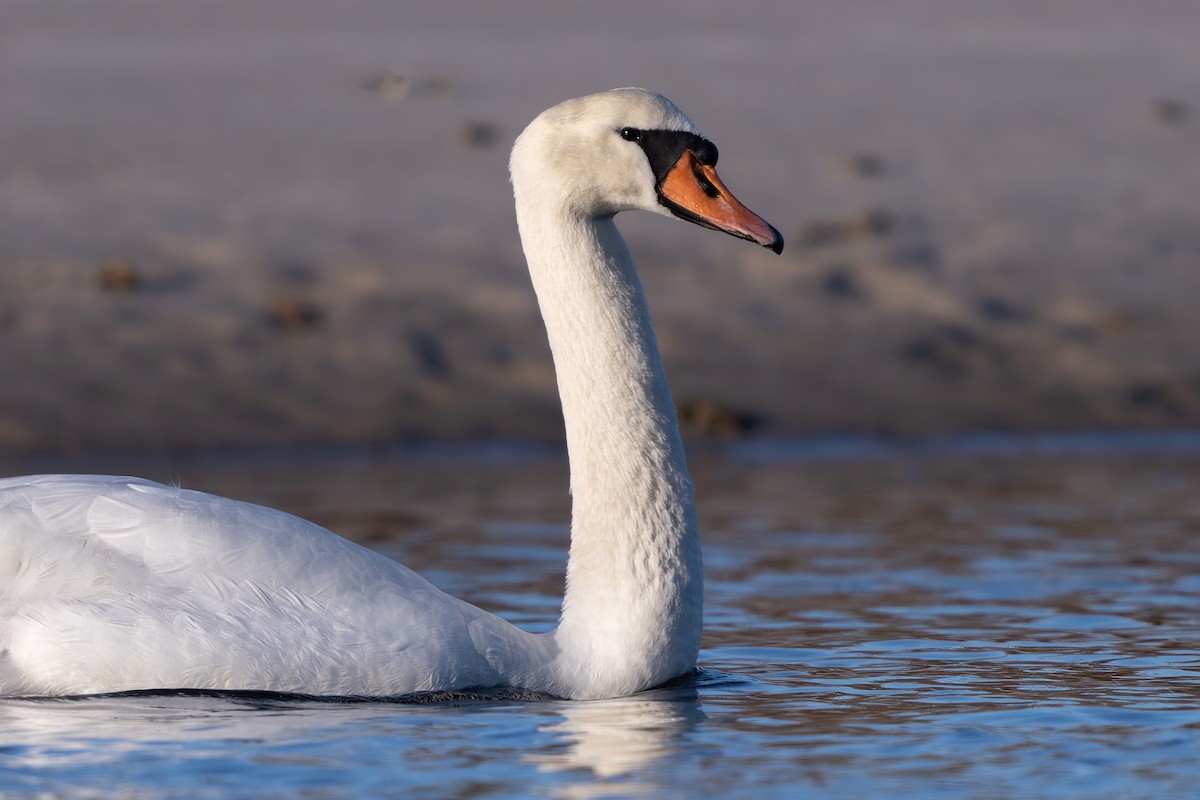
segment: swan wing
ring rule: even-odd
[[[0,694],[81,694],[151,688],[254,689],[308,693],[386,695],[499,683],[495,654],[521,632],[493,616],[441,592],[414,571],[297,517],[267,508],[133,478],[59,475],[0,480]]]

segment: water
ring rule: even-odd
[[[1104,447],[1076,439],[1071,443],[963,444],[903,450],[856,447],[731,448],[693,458],[706,547],[707,601],[702,673],[625,700],[579,702],[503,697],[445,697],[422,703],[346,703],[273,696],[138,695],[76,700],[0,700],[0,793],[185,796],[628,797],[1194,797],[1200,780],[1200,456],[1196,447]],[[444,588],[538,631],[553,625],[562,586],[568,505],[565,463],[536,451],[396,460],[354,454],[289,463],[277,458],[141,465],[143,474],[292,510],[414,566]]]

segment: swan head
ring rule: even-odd
[[[552,107],[533,120],[516,141],[509,164],[517,203],[538,201],[555,203],[569,213],[602,217],[626,210],[640,209],[675,217],[742,238],[781,253],[784,239],[776,229],[737,200],[716,174],[717,147],[702,136],[696,125],[666,97],[644,89],[624,88],[569,100]]]

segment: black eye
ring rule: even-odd
[[[638,142],[641,140],[642,132],[638,129],[630,127],[624,127],[619,132],[622,138],[628,141]]]
[[[701,164],[708,166],[716,166],[718,158],[718,151],[716,146],[711,142],[703,138],[693,150],[697,160]]]

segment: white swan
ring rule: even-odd
[[[283,512],[137,479],[90,476],[42,476],[0,480],[0,695],[67,695],[161,688],[268,690],[323,695],[387,695],[505,685],[574,699],[631,695],[694,668],[701,635],[702,569],[692,490],[673,407],[639,280],[612,215],[630,208],[669,214],[782,251],[782,237],[728,193],[713,169],[717,150],[668,99],[643,89],[621,89],[565,102],[539,115],[518,138],[510,161],[520,233],[556,364],[570,456],[573,519],[566,594],[558,627],[535,635],[442,592],[409,569]]]

